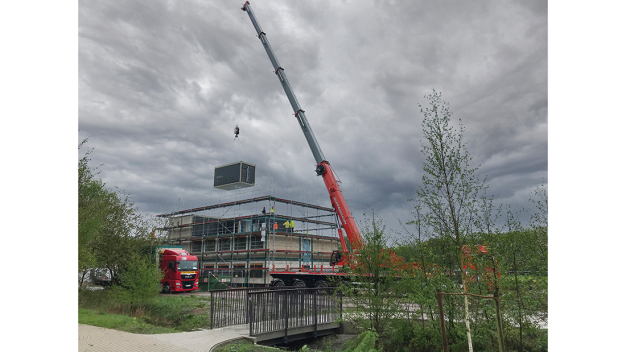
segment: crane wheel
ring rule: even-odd
[[[296,288],[306,288],[306,286],[305,282],[300,280],[296,280],[293,285]]]
[[[318,288],[325,288],[329,287],[328,283],[324,280],[320,280],[315,283],[315,287]]]

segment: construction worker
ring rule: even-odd
[[[289,229],[291,225],[290,221],[288,219],[285,223],[284,221],[284,224],[283,224],[286,229]]]
[[[274,225],[274,231],[277,231],[278,229],[278,223],[275,222]]]
[[[274,207],[272,204],[270,211],[273,216],[274,213]]]
[[[266,214],[266,210],[264,206],[263,208],[262,213],[264,216]]]
[[[290,222],[290,226],[293,232],[294,227],[295,229],[295,225],[292,219]]]

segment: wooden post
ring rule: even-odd
[[[443,350],[444,352],[448,352],[448,348],[447,343],[445,325],[444,314],[442,300],[442,294],[440,289],[437,289],[436,297],[437,299],[439,314],[441,330],[442,338]]]
[[[497,286],[495,287],[494,298],[495,310],[497,326],[498,338],[499,348],[499,352],[504,352],[502,324],[500,310],[500,304],[499,287]]]

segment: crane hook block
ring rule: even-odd
[[[321,164],[317,165],[316,170],[317,175],[320,176],[318,175],[323,175],[325,171],[325,167],[324,165],[320,163]]]

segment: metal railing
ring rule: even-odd
[[[263,333],[285,330],[285,336],[288,336],[288,329],[313,325],[316,332],[319,324],[332,323],[341,317],[342,305],[342,296],[340,292],[335,293],[335,288],[311,288],[309,289],[290,289],[248,292],[249,302],[248,311],[250,330],[249,335],[253,336]]]
[[[331,323],[341,318],[343,301],[341,293],[333,288],[290,289],[270,287],[268,288],[258,288],[217,290],[211,291],[211,303],[210,324],[211,328],[217,328],[234,325],[249,324],[251,337],[262,333],[284,330],[287,337],[287,329],[306,326],[314,326],[315,332],[319,324]]]
[[[248,309],[248,293],[253,292],[272,290],[272,288],[243,288],[237,289],[218,290],[210,291],[211,297],[210,328],[216,328],[233,325],[247,324],[249,322],[247,313]]]

